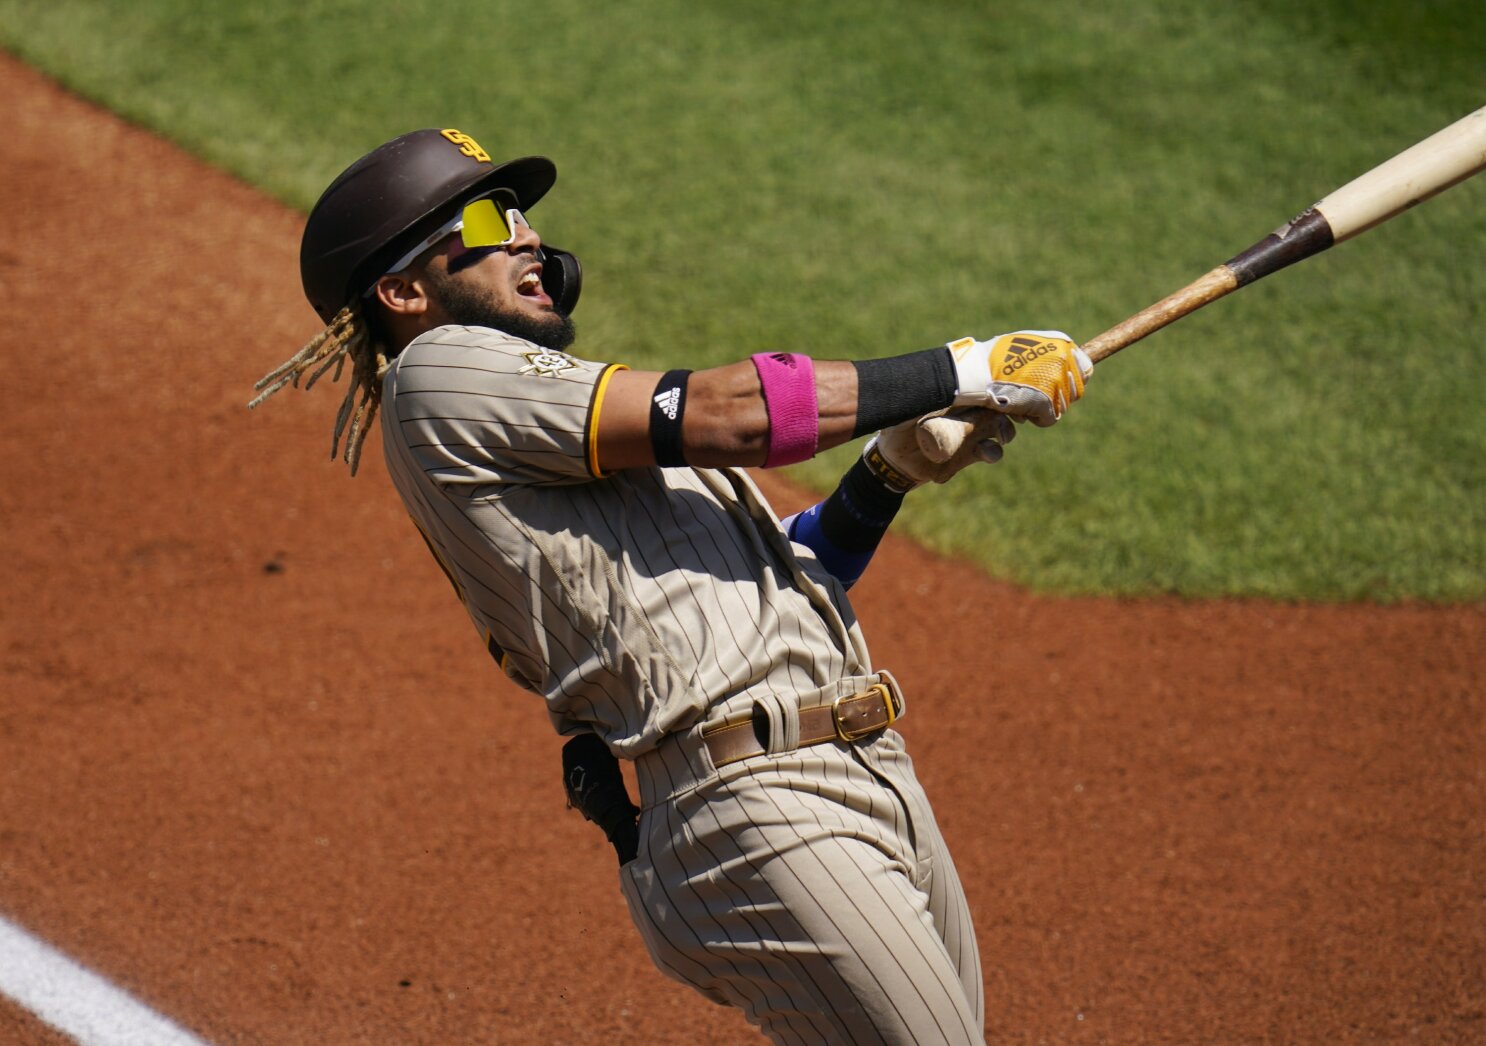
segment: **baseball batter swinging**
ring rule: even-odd
[[[524,215],[555,183],[554,164],[538,156],[496,164],[471,136],[450,128],[404,134],[356,161],[328,187],[308,218],[300,253],[303,288],[327,329],[260,382],[257,402],[288,384],[353,367],[331,446],[353,467],[379,407],[385,459],[395,487],[502,672],[543,699],[557,732],[575,737],[565,752],[568,793],[615,843],[627,906],[658,968],[711,999],[735,1006],[777,1043],[966,1043],[983,1041],[983,978],[966,898],[894,723],[906,710],[900,683],[872,662],[847,597],[909,489],[999,457],[1020,419],[1049,426],[1081,395],[1092,365],[1062,333],[1028,330],[880,359],[830,362],[783,350],[700,371],[643,372],[569,353],[582,272],[574,255],[543,243]],[[865,435],[865,451],[825,501],[781,522],[741,467],[782,466]],[[919,452],[914,430],[922,416],[947,409],[996,412],[992,435],[938,465]],[[612,759],[632,759],[641,792],[635,809]]]

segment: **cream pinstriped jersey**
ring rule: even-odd
[[[385,379],[381,422],[389,473],[419,529],[459,591],[472,621],[508,675],[543,698],[560,733],[588,723],[620,754],[634,758],[671,731],[747,709],[760,693],[850,692],[866,684],[871,663],[842,588],[805,548],[791,544],[751,480],[742,470],[636,469],[597,476],[592,438],[611,366],[583,361],[490,329],[449,326],[424,334],[402,351]]]

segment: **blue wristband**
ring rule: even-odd
[[[814,506],[784,521],[788,537],[812,549],[829,572],[849,588],[861,577],[903,501],[904,494],[889,488],[860,458],[847,473],[831,496]]]

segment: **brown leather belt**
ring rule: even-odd
[[[885,670],[878,673],[880,681],[865,690],[838,698],[830,704],[799,710],[800,735],[798,745],[802,747],[837,741],[848,743],[881,731],[894,722],[901,714],[904,706],[900,688],[892,675]],[[716,768],[767,752],[755,729],[755,716],[714,728],[704,733],[702,739]]]

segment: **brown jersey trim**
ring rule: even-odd
[[[590,473],[595,479],[604,477],[598,462],[598,429],[603,402],[609,380],[617,371],[629,369],[625,364],[612,364],[607,366],[595,384],[589,407],[587,422],[585,428],[585,455]]]

